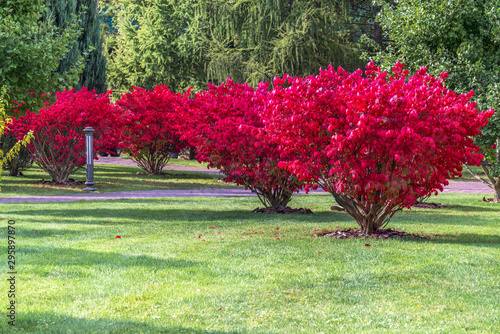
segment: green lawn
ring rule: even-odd
[[[196,167],[201,168],[206,168],[208,164],[209,163],[200,163],[199,164],[197,160],[190,160],[174,158],[171,158],[168,163],[168,164],[179,165]],[[130,159],[130,157],[126,154],[122,153],[121,156],[124,159]]]
[[[223,176],[194,172],[172,171],[166,170],[167,175],[146,175],[142,174],[143,170],[137,167],[133,167],[113,165],[95,165],[95,180],[98,193],[124,191],[131,191],[187,189],[227,188],[235,186],[218,180]],[[1,190],[1,197],[57,195],[83,193],[84,185],[77,185],[73,186],[40,184],[35,182],[43,180],[51,180],[50,176],[37,166],[35,166],[24,172],[24,177],[9,177],[7,171],[2,171]],[[77,181],[85,181],[85,169],[82,169],[70,177]]]
[[[465,168],[463,168],[462,175],[462,177],[455,180],[458,181],[469,181],[480,182]],[[487,179],[483,170],[480,166],[469,166],[469,169],[478,175],[484,178],[485,179]]]
[[[356,227],[345,213],[330,213],[331,196],[325,195],[295,196],[292,206],[312,208],[314,215],[269,215],[248,213],[259,204],[257,198],[179,198],[1,205],[2,247],[7,245],[7,219],[16,219],[17,263],[17,294],[18,314],[16,332],[23,333],[463,333],[495,333],[500,327],[500,206],[481,202],[481,194],[444,194],[430,200],[454,207],[446,209],[405,211],[396,215],[391,223],[391,227],[432,236],[430,240],[411,239],[401,240],[340,240],[311,237],[315,229]],[[7,281],[3,279],[0,303],[5,310],[7,303]],[[0,333],[8,333],[6,316],[0,323]]]

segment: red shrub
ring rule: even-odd
[[[338,73],[331,67],[317,75],[304,78],[290,78],[276,79],[274,88],[263,113],[268,134],[282,146],[284,152],[299,157],[280,164],[305,181],[318,184],[335,198],[358,223],[363,233],[369,233],[385,225],[396,211],[403,207],[410,207],[418,197],[429,195],[443,189],[448,179],[461,176],[462,164],[466,162],[478,165],[482,157],[477,146],[473,144],[472,137],[481,134],[479,129],[485,125],[493,114],[492,110],[480,113],[470,101],[472,94],[458,95],[444,86],[445,72],[440,79],[427,75],[425,67],[409,78],[399,62],[393,69],[395,75],[390,78],[371,63],[367,67],[365,78],[360,70],[350,74],[339,68]]]
[[[286,206],[291,199],[292,194],[300,188],[300,183],[291,173],[277,167],[280,157],[280,153],[276,144],[271,143],[263,130],[263,126],[258,111],[264,102],[267,94],[265,86],[255,92],[253,88],[242,84],[236,84],[229,79],[220,86],[210,85],[208,90],[200,93],[196,93],[195,99],[188,102],[189,112],[182,115],[184,122],[183,135],[197,150],[197,160],[209,162],[209,167],[219,168],[226,176],[223,181],[237,183],[257,194],[262,203],[267,207],[277,208],[281,205]]]
[[[182,107],[183,100],[180,94],[171,92],[166,86],[156,86],[153,91],[148,91],[142,88],[135,87],[130,93],[124,94],[116,104],[123,110],[124,116],[121,147],[142,168],[151,174],[161,174],[163,169],[168,162],[172,153],[177,153],[186,145],[181,141],[175,125],[178,119],[177,115]]]
[[[17,136],[21,137],[30,130],[33,130],[34,138],[31,142],[30,147],[34,161],[42,168],[58,183],[65,183],[70,175],[85,165],[85,137],[82,130],[89,125],[95,129],[94,140],[94,154],[100,150],[105,150],[118,145],[120,115],[118,111],[110,102],[109,93],[100,95],[83,88],[79,91],[72,90],[56,93],[56,101],[52,106],[44,108],[37,114],[28,111],[25,116],[19,117],[10,127]]]

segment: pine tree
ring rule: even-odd
[[[85,60],[84,70],[80,75],[80,80],[75,88],[80,89],[85,86],[90,90],[96,90],[97,93],[104,93],[107,89],[107,75],[106,66],[107,60],[104,51],[104,37],[102,33],[97,8],[98,0],[47,0],[48,11],[46,15],[46,19],[53,20],[57,26],[63,29],[73,20],[75,16],[79,18],[79,25],[81,29],[81,33],[76,43],[64,59],[60,61],[58,71],[63,73],[73,66],[77,62],[79,57],[83,55]]]
[[[118,32],[114,43],[115,47],[109,65],[109,80],[113,89],[123,92],[129,91],[132,86],[139,86],[149,90],[158,85],[167,85],[172,91],[181,91],[191,87],[198,89],[206,87],[206,76],[203,69],[203,58],[200,52],[199,42],[194,30],[189,28],[195,14],[193,5],[199,0],[116,0],[114,4],[116,9],[116,20]]]
[[[287,73],[291,75],[305,75],[317,73],[320,67],[324,68],[329,64],[351,70],[365,66],[360,59],[362,45],[359,41],[361,34],[374,32],[373,9],[369,0],[155,0],[114,0],[113,4],[116,11],[118,34],[115,41],[116,47],[109,65],[110,82],[114,89],[128,91],[132,85],[150,89],[159,84],[165,84],[173,90],[180,91],[190,87],[205,89],[207,81],[219,83],[230,77],[239,82],[246,82],[254,86],[261,81],[271,81],[273,77]],[[358,16],[368,14],[360,24]]]
[[[259,0],[255,1],[237,0],[199,0],[197,21],[194,27],[199,29],[198,35],[204,38],[203,46],[207,61],[206,71],[209,81],[221,82],[228,76],[240,82],[244,81],[254,86],[261,81],[270,81],[275,76],[284,74],[304,76],[316,73],[320,67],[324,68],[328,65],[341,66],[350,71],[364,65],[360,60],[360,54],[357,31],[353,28],[351,16],[358,14],[353,9],[356,1],[336,0]]]

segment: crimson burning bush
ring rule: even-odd
[[[20,139],[32,129],[34,137],[29,146],[34,161],[51,176],[55,183],[66,183],[69,176],[85,165],[85,137],[82,130],[89,125],[95,129],[94,140],[94,153],[117,146],[120,136],[120,113],[110,102],[109,96],[110,92],[100,95],[83,88],[79,91],[71,90],[56,93],[56,99],[55,103],[40,110],[38,114],[29,111],[24,115],[15,120],[10,128]]]
[[[172,92],[165,86],[156,86],[152,92],[135,86],[130,93],[122,94],[121,99],[115,103],[123,110],[123,124],[121,148],[142,168],[150,174],[161,174],[163,169],[168,162],[172,153],[177,153],[187,145],[180,140],[176,125],[179,119],[177,115],[183,107],[184,100],[180,94]]]
[[[267,85],[256,91],[246,84],[237,84],[229,79],[219,86],[210,84],[207,91],[196,93],[195,98],[187,101],[188,111],[182,115],[183,123],[182,129],[183,137],[192,145],[196,147],[198,161],[209,162],[209,167],[218,168],[227,176],[222,180],[226,182],[234,182],[245,187],[257,195],[265,207],[274,208],[287,205],[291,199],[293,193],[301,187],[301,183],[289,171],[279,168],[280,152],[277,145],[269,141],[259,114],[259,110],[267,97]]]
[[[394,67],[392,76],[369,63],[364,77],[361,70],[351,73],[330,67],[318,75],[305,78],[293,78],[286,76],[274,80],[274,88],[263,111],[267,134],[282,147],[283,153],[298,157],[279,164],[304,181],[317,184],[330,193],[358,223],[362,233],[368,234],[386,225],[395,212],[402,208],[411,207],[417,198],[442,191],[448,179],[461,176],[462,164],[467,163],[479,166],[482,156],[472,137],[482,134],[480,130],[493,114],[493,110],[480,113],[476,108],[476,104],[470,102],[473,92],[463,95],[458,95],[445,87],[446,72],[437,78],[427,74],[424,67],[410,78],[400,62]]]

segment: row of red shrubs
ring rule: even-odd
[[[460,176],[463,163],[478,165],[482,157],[473,141],[494,111],[479,112],[470,100],[473,93],[458,95],[444,86],[446,72],[437,78],[427,74],[424,68],[409,78],[401,63],[394,66],[392,76],[369,63],[364,74],[361,70],[351,73],[330,67],[316,76],[275,78],[272,90],[267,83],[261,83],[257,89],[228,80],[220,86],[211,85],[203,92],[172,93],[166,86],[158,86],[152,92],[137,87],[112,104],[107,93],[99,96],[86,90],[59,92],[53,105],[19,118],[13,123],[13,130],[20,136],[32,129],[36,135],[31,147],[35,161],[60,183],[85,163],[83,128],[91,125],[95,130],[95,152],[118,147],[128,154],[150,173],[160,173],[171,155],[187,145],[196,147],[198,160],[208,162],[210,167],[218,168],[226,175],[225,181],[238,183],[255,192],[267,207],[286,206],[294,192],[305,186],[321,187],[332,195],[360,225],[362,231],[367,234],[385,225],[395,212],[403,207],[410,207],[417,198],[442,190],[448,179]]]

